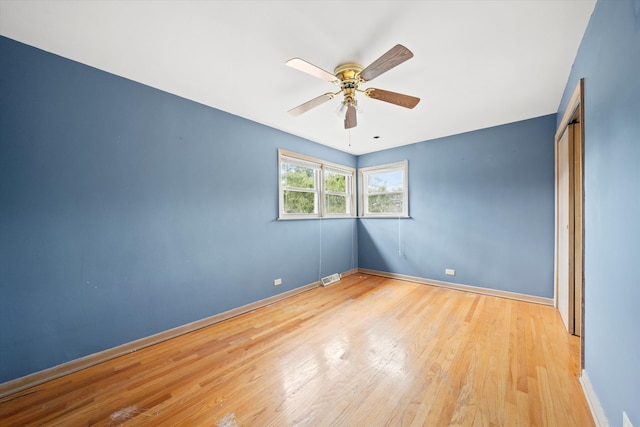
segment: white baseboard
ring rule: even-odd
[[[342,277],[346,277],[353,274],[358,273],[359,270],[356,268],[345,271],[339,275]]]
[[[585,370],[582,370],[582,373],[580,379],[581,384],[595,422],[598,427],[609,427],[608,420],[601,405],[596,393]]]
[[[197,321],[166,331],[74,360],[0,384],[0,398],[7,396],[40,384],[112,359],[196,330],[228,319],[287,298],[320,286],[319,281],[301,287]],[[340,274],[344,277],[357,273],[362,273],[403,280],[477,293],[514,299],[548,305],[553,305],[552,299],[531,296],[439,281],[373,270],[354,268]]]
[[[548,298],[492,289],[435,280],[400,274],[360,268],[358,271],[365,274],[369,274],[384,277],[414,282],[429,285],[447,288],[457,290],[504,298],[540,304],[544,305],[553,306],[554,302],[553,298]]]
[[[29,388],[115,358],[167,340],[217,323],[285,299],[320,286],[320,280],[313,283],[261,300],[178,327],[95,353],[40,371],[0,384],[0,398],[10,395]],[[341,274],[342,278],[355,273],[358,269],[351,269]]]

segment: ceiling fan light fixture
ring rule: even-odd
[[[365,110],[360,105],[355,97],[345,97],[340,103],[338,107],[335,111],[336,116],[340,117],[342,120],[345,116],[346,112],[349,105],[353,106],[358,114],[364,114]]]

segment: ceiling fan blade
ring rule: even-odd
[[[380,89],[368,88],[365,93],[368,97],[390,103],[411,109],[415,107],[419,102],[420,98]]]
[[[357,121],[356,108],[351,104],[347,105],[347,109],[344,121],[345,129],[349,129],[357,126]]]
[[[336,76],[306,61],[299,58],[293,58],[286,62],[286,65],[298,70],[309,74],[321,79],[331,82],[338,80]]]
[[[288,111],[288,113],[296,117],[324,103],[330,100],[334,97],[334,93],[326,93],[310,100]]]
[[[363,70],[360,73],[360,77],[365,81],[369,81],[400,64],[413,57],[413,53],[409,49],[399,44],[392,48],[387,52]]]

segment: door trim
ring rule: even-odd
[[[581,130],[582,132],[584,129],[584,108],[581,107],[583,103],[584,95],[584,77],[578,83],[570,99],[565,112],[555,134],[555,142],[557,143],[569,124],[571,123],[579,107],[580,107],[579,115],[579,119]],[[584,142],[584,137],[581,138]]]

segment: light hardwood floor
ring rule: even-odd
[[[590,426],[594,424],[577,378],[579,371],[579,339],[566,333],[558,312],[550,307],[355,273],[326,288],[318,288],[240,316],[0,399],[0,425],[52,425],[255,426],[283,426],[306,425],[339,426],[413,425],[442,426]]]

